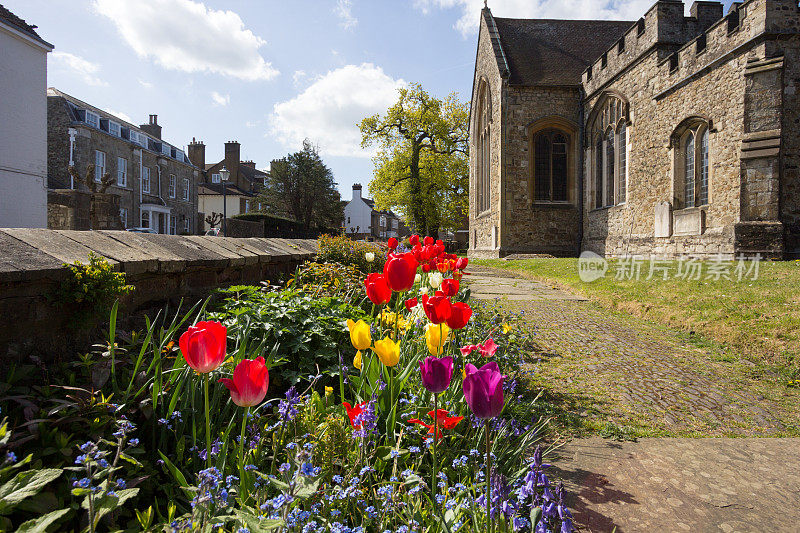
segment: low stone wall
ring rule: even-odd
[[[33,353],[43,360],[74,355],[74,349],[88,350],[88,342],[100,339],[79,339],[69,326],[68,311],[54,304],[49,297],[68,274],[65,263],[87,262],[90,251],[106,258],[115,270],[126,273],[127,282],[135,287],[135,291],[122,299],[121,316],[132,317],[146,310],[183,300],[190,305],[207,296],[213,288],[241,284],[253,284],[292,272],[302,262],[315,256],[317,249],[316,241],[295,239],[180,236],[113,231],[87,231],[32,229],[0,229],[0,315],[3,319],[0,329],[0,357],[19,360]]]

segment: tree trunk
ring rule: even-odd
[[[410,166],[411,196],[412,201],[411,212],[412,220],[417,230],[427,231],[427,223],[422,195],[422,190],[420,178],[420,169],[419,164],[421,147],[418,143],[414,142],[412,149],[412,154]]]

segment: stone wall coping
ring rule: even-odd
[[[63,263],[88,262],[90,251],[104,258],[116,269],[133,277],[150,273],[176,273],[194,267],[216,268],[239,267],[261,263],[300,262],[314,257],[317,249],[317,241],[301,239],[212,237],[202,236],[179,236],[118,231],[83,231],[16,228],[6,229],[0,228],[0,283],[18,282],[42,277],[61,278],[67,270]]]

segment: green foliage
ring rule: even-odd
[[[343,218],[343,206],[332,171],[323,162],[316,148],[307,139],[303,144],[302,150],[271,162],[271,168],[263,190],[258,200],[264,205],[269,214],[290,218],[299,222],[307,232],[314,226],[318,228],[340,228]]]
[[[73,264],[63,264],[69,271],[69,276],[54,292],[52,299],[56,305],[67,307],[73,314],[73,320],[77,325],[82,321],[91,321],[99,315],[107,312],[112,303],[117,298],[133,291],[134,287],[126,284],[126,275],[121,272],[115,272],[109,263],[104,258],[90,251],[88,264],[77,261]]]
[[[399,101],[388,109],[385,115],[374,115],[361,121],[362,147],[377,145],[378,155],[373,159],[375,170],[369,189],[379,207],[385,209],[395,209],[402,213],[418,231],[434,236],[441,229],[456,231],[461,227],[468,208],[468,161],[467,152],[469,105],[460,101],[455,93],[442,100],[429,95],[418,83],[399,90]]]
[[[339,263],[343,265],[350,265],[355,267],[364,274],[382,271],[386,258],[386,251],[380,244],[353,240],[344,235],[321,235],[318,240],[317,262],[322,263]],[[371,253],[375,256],[372,262],[367,261],[366,253]]]
[[[335,297],[316,297],[310,294],[289,289],[281,292],[264,292],[257,287],[247,286],[235,286],[218,292],[225,299],[209,318],[220,321],[228,327],[228,335],[234,338],[247,339],[248,344],[275,346],[278,354],[290,363],[279,367],[271,375],[271,381],[279,387],[292,385],[301,380],[321,373],[328,376],[339,376],[339,352],[350,341],[345,323],[347,319],[360,317],[363,313],[360,309]]]

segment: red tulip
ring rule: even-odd
[[[412,310],[412,309],[418,305],[418,301],[417,298],[410,298],[412,299],[407,299],[404,303],[405,306],[408,311]]]
[[[366,405],[366,401],[358,404],[354,407],[347,402],[343,402],[342,404],[345,408],[351,424],[353,428],[357,429],[361,429],[361,424],[355,425],[355,418],[362,413],[364,405]]]
[[[472,364],[465,365],[465,377],[462,385],[465,398],[474,415],[478,418],[483,419],[493,418],[500,414],[504,406],[503,385],[503,377],[496,362],[490,362],[478,369]]]
[[[415,234],[410,236],[409,241],[409,242],[412,247],[415,246],[419,245],[420,239],[419,235]]]
[[[225,359],[227,340],[227,328],[217,321],[202,321],[191,327],[179,338],[179,345],[182,353],[188,365],[197,372],[201,374],[209,373],[219,367]]]
[[[269,382],[269,374],[263,357],[260,356],[254,360],[244,359],[238,363],[233,372],[233,379],[223,378],[218,381],[224,385],[229,389],[232,401],[237,405],[243,407],[251,407],[257,405],[262,402],[267,393]]]
[[[484,343],[478,345],[478,349],[483,357],[489,357],[494,355],[498,349],[498,345],[494,342],[492,338],[490,338]]]
[[[469,260],[467,257],[462,257],[457,259],[455,268],[458,270],[463,270],[467,267]]]
[[[426,273],[430,272],[431,268],[430,264],[425,263],[425,264],[422,265],[422,269],[424,273]]]
[[[424,311],[429,320],[434,324],[440,324],[446,321],[450,317],[452,305],[449,299],[444,296],[436,295],[429,298],[424,303]]]
[[[387,246],[388,245],[389,250],[394,250],[398,247],[399,243],[397,239],[393,237],[388,240]]]
[[[425,238],[424,236],[423,243],[424,245],[429,246],[434,244],[434,239],[430,236],[426,236]]]
[[[464,417],[450,417],[448,411],[440,409],[439,410],[427,412],[429,417],[438,419],[439,432],[437,432],[436,439],[438,440],[443,437],[441,429],[449,430],[454,428]],[[428,434],[434,434],[434,424],[429,425],[418,419],[409,419],[407,423],[416,423],[428,428]]]
[[[377,273],[373,273],[368,275],[364,282],[368,298],[376,305],[384,305],[390,301],[392,292],[387,283],[384,275]]]
[[[444,240],[438,239],[434,242],[438,245],[444,245],[443,241]]]
[[[466,326],[472,314],[472,309],[466,303],[460,302],[451,305],[451,314],[446,320],[447,325],[453,330],[461,329]]]
[[[409,290],[414,285],[414,281],[417,271],[417,262],[413,255],[409,253],[396,255],[385,264],[384,271],[384,275],[390,288],[396,292],[401,292]]]
[[[445,250],[445,248],[443,244],[438,244],[438,243],[433,246],[435,256],[438,256],[443,254]]]
[[[467,345],[460,348],[460,352],[465,356],[469,354],[473,351],[478,349],[478,345],[470,344],[472,345]]]

